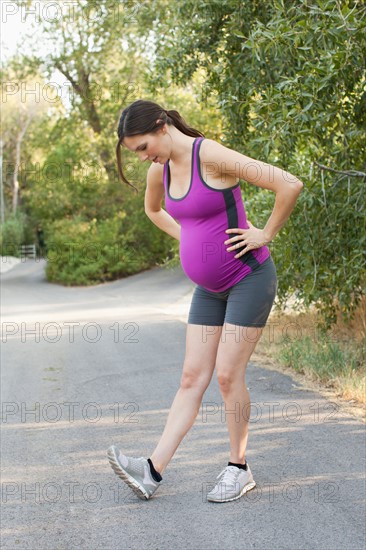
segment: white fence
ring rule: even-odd
[[[21,245],[20,250],[20,255],[21,259],[29,258],[32,259],[36,259],[36,245],[34,244],[30,244],[32,245]]]

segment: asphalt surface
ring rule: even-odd
[[[163,482],[151,500],[142,502],[113,472],[106,458],[106,448],[115,443],[128,455],[149,457],[158,441],[179,383],[185,349],[186,318],[193,285],[179,268],[172,270],[157,268],[114,282],[88,287],[64,287],[46,282],[43,261],[27,260],[1,275],[2,329],[1,375],[2,420],[1,427],[2,549],[190,549],[194,550],[289,549],[365,549],[365,425],[358,419],[346,413],[315,391],[309,391],[289,376],[252,362],[248,365],[247,382],[251,394],[252,410],[247,458],[258,486],[239,500],[223,504],[206,502],[205,496],[228,461],[229,449],[224,407],[215,375],[206,391],[195,424],[183,440],[163,476]]]

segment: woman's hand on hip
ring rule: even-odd
[[[269,243],[270,239],[265,234],[264,230],[254,227],[248,220],[249,229],[233,228],[228,229],[225,231],[230,237],[230,233],[240,234],[224,241],[224,243],[227,247],[228,252],[243,248],[234,257],[238,258],[251,250],[259,248]]]

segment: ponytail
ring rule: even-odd
[[[179,130],[183,133],[189,136],[194,137],[205,137],[202,133],[195,129],[191,127],[189,127],[178,111],[174,110],[168,110],[163,112],[165,112],[167,116],[167,120],[166,121],[168,125],[173,125]]]

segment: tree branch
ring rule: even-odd
[[[80,86],[73,78],[66,68],[64,68],[58,60],[54,59],[54,64],[57,69],[67,78],[76,92],[81,96],[82,96],[82,89]]]
[[[318,161],[313,161],[314,165],[315,164],[323,170],[325,170],[337,173],[347,175],[345,176],[360,177],[366,177],[366,173],[354,170],[345,171],[341,170],[337,170],[323,165],[317,162]]]

